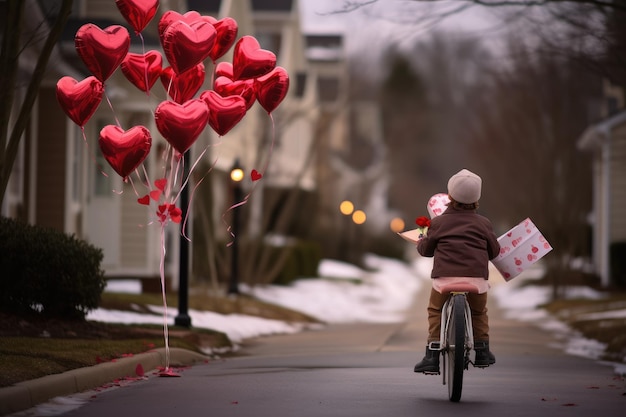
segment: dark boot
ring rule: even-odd
[[[431,343],[426,349],[425,355],[421,362],[415,365],[414,372],[418,373],[433,374],[439,374],[439,358],[440,354],[439,347],[439,343]]]
[[[479,367],[486,367],[495,364],[496,360],[494,355],[489,349],[489,341],[476,341],[474,348],[476,352],[474,366]]]

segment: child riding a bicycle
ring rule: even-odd
[[[474,364],[482,367],[494,364],[496,359],[489,349],[489,329],[487,312],[488,268],[489,261],[493,259],[499,254],[500,246],[489,219],[476,213],[481,194],[482,180],[479,176],[465,168],[450,178],[447,185],[450,202],[446,210],[440,215],[431,219],[431,224],[425,236],[418,241],[417,250],[421,256],[434,257],[431,276],[433,283],[427,310],[429,327],[428,342],[425,355],[421,362],[415,365],[414,372],[433,374],[439,373],[439,345],[442,308],[448,296],[438,291],[441,282],[452,279],[464,280],[473,284],[477,289],[477,293],[469,293],[467,297],[471,310],[476,354]]]

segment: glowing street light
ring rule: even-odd
[[[366,213],[361,210],[356,210],[352,215],[352,219],[354,223],[359,225],[365,223],[366,219]]]
[[[393,218],[390,222],[390,228],[393,232],[397,233],[403,231],[405,227],[405,221],[400,218]]]
[[[347,200],[345,200],[340,203],[340,212],[345,215],[349,215],[353,213],[354,209],[354,206],[352,202]]]

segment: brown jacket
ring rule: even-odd
[[[490,221],[485,217],[478,214],[473,210],[454,209],[451,205],[441,215],[432,219],[426,236],[418,241],[417,250],[422,256],[435,258],[431,278],[446,277],[480,277],[488,280],[488,262],[499,254],[500,247]]]

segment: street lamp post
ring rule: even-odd
[[[178,310],[178,314],[175,318],[175,325],[188,328],[191,328],[191,318],[188,313],[188,287],[189,265],[189,242],[182,232],[181,234],[179,252],[179,286],[178,291],[179,297]],[[189,185],[188,183],[181,191],[180,197],[181,213],[183,220],[187,218],[189,199],[188,189]],[[188,177],[190,170],[189,168],[190,162],[189,150],[184,155],[184,178]]]
[[[240,223],[239,208],[237,205],[243,200],[243,193],[241,185],[244,175],[243,169],[241,167],[238,159],[236,159],[230,173],[230,177],[233,184],[233,207],[232,230],[233,238],[231,258],[231,275],[228,287],[228,295],[235,295],[239,294],[238,281],[239,270],[238,267],[238,253],[239,247],[238,243],[239,239]]]

